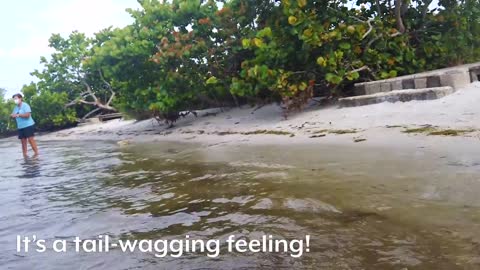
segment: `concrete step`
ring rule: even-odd
[[[446,86],[444,87],[437,87],[418,89],[397,90],[386,92],[382,92],[373,94],[365,95],[343,98],[339,99],[339,103],[340,107],[348,107],[361,106],[380,103],[385,102],[399,102],[397,101],[405,102],[415,100],[431,100],[438,99],[447,95],[451,94],[455,92],[454,88],[450,86]]]
[[[419,89],[450,86],[456,89],[460,88],[480,79],[480,62],[471,64],[464,65],[415,74],[409,75],[383,80],[355,84],[355,95],[368,95],[383,92],[387,92],[395,90]]]

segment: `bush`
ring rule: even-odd
[[[51,39],[51,45],[56,51],[48,62],[43,58],[46,69],[42,72],[35,72],[42,90],[70,94],[70,100],[85,90],[79,82],[78,74],[89,75],[91,87],[99,91],[99,80],[92,75],[100,72],[116,92],[114,106],[128,115],[141,118],[151,115],[176,115],[180,111],[184,111],[243,103],[255,103],[277,101],[285,103],[287,111],[300,109],[314,93],[325,93],[332,97],[348,95],[347,89],[357,82],[383,79],[480,60],[480,2],[472,0],[460,1],[440,0],[434,10],[428,8],[431,1],[419,0],[385,1],[357,0],[354,6],[351,1],[299,0],[265,1],[234,0],[218,1],[183,0],[166,1],[140,0],[141,10],[128,10],[136,22],[121,29],[104,29],[91,40],[76,31],[66,40],[55,34]],[[65,113],[56,117],[49,115],[40,120],[44,126],[60,126],[70,122],[72,113]],[[38,101],[37,110],[48,112],[43,106],[49,106],[48,102],[59,101],[46,91],[45,103]],[[77,109],[82,117],[83,111]]]
[[[14,103],[10,101],[9,102],[5,101],[1,97],[0,102],[0,135],[9,133],[10,132],[16,130],[16,126],[15,122],[10,116],[12,112],[14,105]]]
[[[54,93],[46,91],[46,92],[26,98],[26,102],[30,104],[32,111],[32,116],[36,123],[36,128],[41,131],[48,131],[63,128],[74,126],[76,125],[77,121],[75,110],[70,108],[65,108],[65,104],[69,101],[66,93]]]

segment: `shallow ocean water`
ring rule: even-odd
[[[0,264],[2,269],[321,269],[480,269],[480,166],[480,157],[460,158],[452,156],[440,156],[423,150],[396,152],[386,149],[365,149],[316,145],[268,146],[206,146],[163,142],[120,147],[114,142],[95,141],[87,142],[40,142],[41,156],[35,159],[21,157],[20,148],[16,140],[0,140],[0,193]],[[151,253],[123,253],[116,247],[105,253],[56,253],[50,248],[43,253],[16,251],[16,235],[34,235],[49,242],[59,239],[97,239],[97,235],[108,235],[113,239],[185,239],[185,235],[197,239],[225,239],[230,235],[246,239],[260,239],[264,234],[283,239],[303,239],[307,234],[311,236],[310,250],[297,259],[283,253],[228,253],[224,245],[218,258],[210,258],[204,254],[184,254],[179,258],[168,257],[157,258]]]

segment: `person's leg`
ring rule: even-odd
[[[36,143],[35,139],[32,135],[32,137],[29,137],[28,140],[35,154],[35,156],[38,156],[39,154],[38,147]]]
[[[22,148],[23,156],[26,157],[27,155],[27,140],[26,138],[22,138],[21,140]]]

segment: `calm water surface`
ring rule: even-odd
[[[480,157],[439,156],[422,150],[402,153],[379,150],[317,146],[207,146],[167,143],[121,146],[111,142],[40,142],[42,154],[38,159],[22,159],[17,140],[0,140],[0,269],[319,269],[480,269]],[[16,235],[33,235],[51,242],[56,239],[72,239],[76,236],[86,239],[94,239],[99,235],[109,235],[114,239],[184,239],[187,234],[194,239],[225,239],[231,233],[251,240],[267,233],[285,239],[303,239],[306,233],[312,236],[310,252],[297,259],[284,254],[228,253],[222,246],[222,254],[215,260],[200,254],[186,254],[180,258],[155,258],[153,254],[125,253],[113,248],[109,253],[55,253],[50,249],[43,253],[16,253]]]

